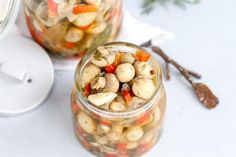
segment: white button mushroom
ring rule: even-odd
[[[105,134],[109,132],[111,129],[110,127],[105,125],[99,124],[97,126],[97,131],[99,135]]]
[[[62,18],[66,17],[68,12],[69,12],[70,8],[69,4],[66,2],[61,2],[58,4],[57,11],[58,15]]]
[[[84,69],[82,75],[81,81],[82,87],[85,87],[86,84],[92,81],[92,79],[93,79],[101,72],[100,68],[99,68],[93,64],[88,64]]]
[[[71,27],[68,31],[65,37],[65,40],[68,42],[74,43],[79,41],[83,38],[84,34],[83,31],[82,31],[75,27]]]
[[[151,76],[152,67],[146,62],[144,62],[136,61],[134,64],[135,71],[137,76],[145,77],[150,78]]]
[[[138,97],[143,98],[141,99],[146,99],[146,100],[150,98],[151,98],[151,97],[155,91],[156,89],[154,84],[152,80],[151,79],[143,78],[141,79],[139,79],[135,80],[132,86],[132,90],[134,94]]]
[[[74,22],[73,21],[74,25],[75,25],[79,27],[85,27],[93,23],[96,18],[96,12],[88,12],[86,13],[82,13],[78,14],[78,15]]]
[[[125,111],[125,105],[119,102],[112,102],[110,105],[110,110],[116,112],[120,112]]]
[[[123,127],[119,125],[112,125],[112,127],[111,131],[107,134],[106,135],[107,138],[111,141],[117,141],[121,138],[123,130]]]
[[[108,143],[108,141],[106,137],[96,136],[94,136],[98,143],[104,145]]]
[[[73,14],[72,12],[67,14],[67,19],[70,21],[68,22],[73,22],[77,19],[78,15],[79,14]]]
[[[149,132],[145,134],[140,142],[142,144],[147,144],[148,143],[153,139],[154,135],[154,131],[149,131]],[[156,132],[156,131],[155,130],[155,132]]]
[[[156,107],[152,114],[153,119],[150,124],[145,125],[145,130],[148,130],[154,128],[158,128],[159,127],[161,123],[160,124],[161,116],[162,116],[161,111],[159,107]]]
[[[93,56],[91,60],[91,62],[99,67],[105,67],[112,64],[115,60],[116,56],[116,54],[111,52],[111,50],[108,50],[110,49],[103,46],[101,46],[97,48],[97,51]]]
[[[46,19],[45,14],[45,12],[48,12],[47,8],[48,10],[47,3],[44,1],[45,2],[41,1],[43,2],[39,4],[36,10],[36,16],[42,24],[48,27],[51,27],[57,24],[59,23],[57,22],[61,19],[48,17]]]
[[[145,104],[146,101],[138,97],[134,96],[134,98],[133,96],[131,100],[127,102],[127,106],[130,107],[128,108],[132,110],[140,107]]]
[[[138,126],[136,126],[129,128],[127,131],[127,132],[126,136],[128,140],[132,142],[140,140],[143,136],[144,134],[144,132],[142,128]]]
[[[81,111],[81,113],[80,111],[77,115],[77,121],[80,127],[86,132],[92,134],[95,132],[96,128],[96,124],[92,118],[88,115],[85,113]]]
[[[126,148],[129,149],[133,149],[137,147],[139,145],[138,142],[128,142]]]
[[[104,88],[106,84],[106,78],[104,77],[98,77],[96,78],[91,81],[91,85],[92,89],[96,89],[96,90]]]
[[[91,26],[91,27],[86,30],[87,33],[93,34],[97,34],[101,33],[106,29],[107,25],[107,23],[106,22],[102,22],[100,23],[96,23]]]
[[[103,14],[104,17],[105,15],[109,10],[111,7],[111,2],[110,4],[111,1],[110,0],[106,0],[105,2],[100,3],[99,8],[98,6],[98,11]]]
[[[154,113],[153,111],[154,119],[155,124],[156,123],[160,121],[161,117],[161,112],[160,107],[156,107]]]
[[[119,65],[118,64],[116,71],[117,79],[118,77],[119,81],[123,83],[131,81],[134,78],[135,74],[135,70],[132,64],[128,63],[124,63]]]
[[[84,0],[89,4],[95,5],[99,6],[102,0]]]
[[[126,102],[123,96],[121,95],[117,95],[116,100],[118,102],[123,103],[121,104],[126,104]]]
[[[151,123],[151,121],[152,123],[154,118],[152,114],[151,114],[147,117],[149,118],[144,119],[146,120],[142,122],[139,126],[143,126],[142,127]]]
[[[135,59],[131,53],[122,53],[121,56],[121,63],[128,63],[133,64],[135,60]]]
[[[106,73],[105,76],[106,80],[106,84],[103,91],[106,92],[116,92],[114,93],[118,92],[120,83],[115,74],[110,73]]]
[[[92,103],[97,106],[101,106],[103,105],[111,102],[116,98],[117,94],[112,92],[105,92],[103,93],[99,93],[91,95],[88,96],[88,100]]]

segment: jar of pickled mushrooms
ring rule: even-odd
[[[97,47],[91,54],[83,56],[77,67],[75,74],[75,86],[72,92],[71,99],[71,107],[75,132],[77,138],[84,148],[99,157],[138,157],[150,150],[158,141],[162,132],[162,126],[165,112],[166,102],[166,96],[164,87],[162,81],[162,73],[159,64],[145,49],[129,43],[119,42],[113,42]]]
[[[33,38],[37,42],[46,49],[53,54],[66,57],[72,57],[70,56],[80,57],[87,52],[89,48],[104,44],[108,41],[112,41],[116,36],[119,30],[122,19],[122,0],[24,0],[24,9],[28,28]]]

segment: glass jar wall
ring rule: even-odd
[[[122,0],[24,0],[25,4],[25,14],[28,28],[33,38],[37,42],[53,54],[66,57],[71,56],[79,57],[87,52],[89,48],[97,46],[113,40],[116,36],[119,30],[122,19]]]
[[[95,52],[82,58],[76,70],[75,77],[75,86],[72,92],[71,99],[71,105],[74,127],[76,136],[81,144],[90,152],[100,157],[135,157],[140,156],[152,148],[158,141],[162,132],[162,126],[165,112],[166,102],[166,96],[164,87],[162,81],[162,75],[160,67],[158,63],[154,58],[150,57],[147,62],[152,66],[152,79],[155,85],[155,90],[148,100],[147,98],[144,104],[140,106],[131,109],[126,106],[131,104],[130,103],[135,96],[135,90],[131,96],[132,98],[128,100],[126,95],[120,94],[124,97],[126,108],[122,111],[112,111],[102,106],[98,107],[91,103],[89,96],[87,99],[87,87],[83,85],[83,73],[93,57],[97,50],[93,50]],[[109,43],[104,45],[104,47],[109,47],[112,52],[119,53],[125,52],[136,56],[137,52],[143,51],[147,54],[145,50],[135,45],[121,42],[116,42],[114,43]],[[126,84],[134,84],[133,81],[143,79],[139,75],[134,78]],[[120,93],[118,89],[116,100],[116,102]],[[127,83],[120,83],[120,89],[122,85]],[[117,68],[114,75],[117,75]],[[98,50],[101,50],[101,46]],[[113,72],[110,69],[109,72]]]

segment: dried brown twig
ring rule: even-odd
[[[201,78],[201,75],[197,73],[192,71],[185,68],[179,64],[174,60],[165,54],[159,47],[155,46],[152,45],[151,41],[149,41],[145,43],[140,46],[147,47],[151,47],[152,51],[159,55],[159,56],[163,58],[166,64],[166,73],[168,81],[170,78],[170,72],[169,65],[173,65],[184,77],[192,86],[194,90],[196,95],[203,105],[209,109],[216,107],[216,106],[219,102],[218,98],[214,95],[210,89],[206,85],[202,83],[198,83],[194,82],[192,77],[199,79]]]
[[[170,70],[169,66],[170,64],[177,65],[176,69],[177,68],[179,70],[183,71],[187,71],[189,74],[190,75],[198,79],[201,79],[202,75],[201,77],[201,74],[198,73],[187,69],[177,63],[169,57],[167,55],[163,54],[162,53],[163,57],[161,58],[163,58],[166,64],[166,76],[167,80],[170,80]],[[149,46],[153,47],[151,41],[152,40],[150,40],[146,42],[140,45],[140,46],[145,47],[151,47]],[[158,47],[154,47],[157,49],[158,48],[159,50],[157,51],[161,51],[160,50]]]

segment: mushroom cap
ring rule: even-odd
[[[112,102],[110,105],[110,107],[111,111],[118,112],[120,112],[125,111],[126,107],[125,109],[125,105],[119,102]]]
[[[128,63],[124,63],[119,65],[118,64],[116,71],[117,79],[118,77],[119,81],[123,83],[131,81],[134,78],[135,74],[135,70],[132,64]]]
[[[135,71],[137,76],[143,76],[148,78],[152,77],[151,76],[152,67],[146,62],[144,62],[136,61],[134,64]]]
[[[135,59],[131,53],[122,53],[121,58],[121,63],[128,63],[133,64],[135,60]]]
[[[82,75],[81,81],[82,87],[85,87],[86,84],[92,81],[92,79],[93,79],[101,72],[100,68],[99,68],[93,64],[88,64],[84,69]]]
[[[98,77],[96,78],[91,81],[91,85],[92,89],[96,89],[97,90],[105,87],[106,83],[106,78],[102,77]]]
[[[82,39],[84,35],[83,31],[82,31],[75,27],[73,27],[69,29],[65,37],[65,40],[68,42],[74,43],[80,41]]]
[[[143,136],[144,135],[144,131],[143,131],[142,127],[138,126],[133,126],[135,127],[130,127],[127,131],[127,132],[126,136],[128,140],[132,142],[140,140]]]
[[[78,113],[76,119],[77,117],[77,121],[81,128],[86,132],[91,134],[95,132],[96,128],[96,124],[92,118],[88,115],[85,113],[81,111],[81,112]]]
[[[115,74],[110,73],[106,73],[105,76],[106,80],[106,84],[103,90],[105,92],[116,92],[114,93],[118,92],[120,84],[120,83]]]
[[[88,96],[88,100],[92,103],[97,106],[101,106],[108,103],[112,102],[114,98],[115,99],[117,95],[118,94],[111,92],[103,92],[105,93],[101,93],[93,94]]]
[[[135,80],[132,86],[132,90],[133,92],[136,96],[146,100],[151,98],[151,97],[155,91],[156,89],[156,88],[152,80],[147,78],[141,78],[143,79],[139,79]]]
[[[103,46],[101,46],[97,48],[97,52],[92,56],[91,62],[97,66],[100,67],[105,67],[112,64],[113,63],[114,63],[116,56],[116,54],[111,52],[111,50],[108,50],[110,49]]]

